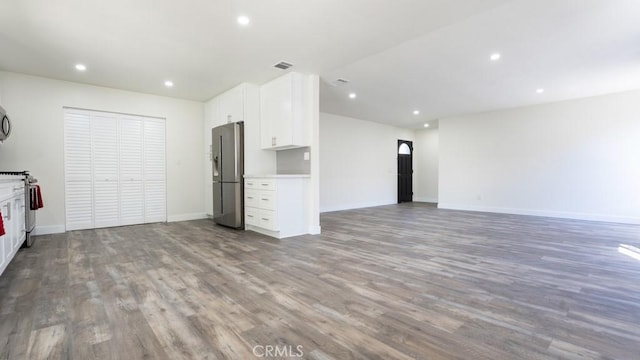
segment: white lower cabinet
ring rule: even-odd
[[[3,226],[5,230],[5,234],[0,237],[0,274],[4,271],[26,238],[25,225],[24,181],[20,180],[18,181],[0,181],[0,211],[2,215]]]
[[[298,176],[290,175],[274,175],[267,177],[245,176],[245,229],[254,231],[278,238],[284,238],[308,233],[308,211],[307,206],[308,190],[308,176],[302,175]]]

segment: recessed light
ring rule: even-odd
[[[350,99],[354,99],[358,96],[354,93],[351,93],[348,95]]]
[[[237,21],[239,25],[246,26],[250,23],[250,21],[249,17],[242,15],[243,16],[238,16]]]
[[[415,115],[419,115],[420,113],[420,111],[418,110],[414,110],[413,113]]]
[[[164,82],[164,85],[169,88],[173,87],[174,85],[174,83],[172,81],[168,80]]]
[[[494,53],[490,56],[490,60],[492,61],[496,61],[500,59],[501,58],[501,54],[499,53]]]
[[[537,91],[535,92],[539,94],[544,93],[545,90],[543,88],[539,88],[536,90]]]
[[[429,126],[428,122],[427,124],[426,122],[423,126],[426,128],[430,127]]]
[[[81,71],[86,71],[87,68],[86,67],[84,64],[76,64],[75,66],[76,70]]]

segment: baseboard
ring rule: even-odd
[[[317,235],[321,234],[321,226],[310,226],[308,232],[309,230],[309,234],[313,235]]]
[[[168,216],[168,222],[172,222],[187,221],[193,220],[206,219],[207,218],[207,214],[203,213],[193,213],[189,214],[184,214],[172,215]]]
[[[457,210],[471,211],[495,213],[508,214],[523,215],[547,217],[581,220],[631,224],[640,224],[640,218],[621,216],[617,216],[598,214],[567,212],[540,210],[530,209],[478,206],[462,204],[442,203],[438,203],[438,208],[442,209]]]
[[[396,201],[381,201],[377,202],[372,202],[352,204],[348,204],[335,206],[325,207],[320,209],[320,213],[339,211],[356,209],[372,207],[388,205],[396,204]]]
[[[56,225],[44,226],[36,225],[34,231],[34,235],[45,235],[50,234],[65,233],[66,229],[65,225]],[[193,220],[206,219],[207,215],[204,213],[191,213],[193,214],[188,214],[172,215],[168,217],[168,221],[171,222],[186,221]]]
[[[414,197],[414,201],[417,202],[435,203],[438,203],[438,199],[437,198],[425,197]]]
[[[42,226],[36,225],[36,226],[33,232],[34,235],[43,235],[52,234],[63,233],[67,230],[66,229],[65,225],[58,225]]]

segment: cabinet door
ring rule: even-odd
[[[0,273],[7,265],[10,260],[11,252],[10,229],[8,228],[8,224],[10,217],[9,210],[10,212],[11,201],[0,201],[0,211],[2,214],[3,222],[5,229],[6,234],[1,236],[0,237]]]
[[[26,236],[25,227],[25,209],[24,188],[14,199],[14,207],[12,213],[12,221],[14,222],[14,226],[15,236],[12,243],[13,250],[16,251],[21,245]]]
[[[303,75],[298,73],[289,73],[262,86],[260,90],[261,143],[262,148],[275,150],[306,146],[310,146],[310,137],[311,119],[309,112],[310,103],[308,97],[307,83],[308,79]]]
[[[278,147],[292,145],[292,88],[290,76],[284,76],[268,83],[262,86],[260,90],[261,141],[262,149],[268,149]]]
[[[244,85],[240,85],[231,89],[223,94],[224,110],[222,114],[224,123],[244,121]]]
[[[218,120],[216,121],[216,125],[223,125],[232,122],[244,121],[244,85],[239,85],[225,92],[218,96],[219,103]]]

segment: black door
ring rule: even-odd
[[[412,157],[413,149],[411,141],[402,140],[398,140],[398,203],[407,202],[412,202],[412,176],[413,172],[412,161]]]

